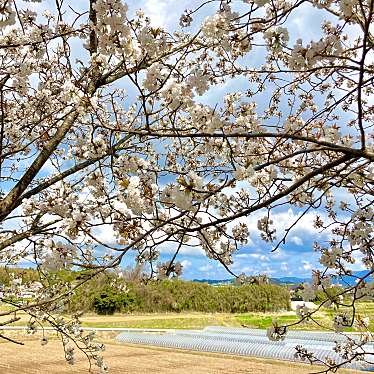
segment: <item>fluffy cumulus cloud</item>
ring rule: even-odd
[[[145,14],[150,17],[152,25],[159,27],[163,27],[167,26],[169,22],[172,22],[172,17],[168,17],[168,11],[172,10],[171,2],[166,0],[146,0],[139,3],[143,5]]]
[[[272,217],[277,233],[277,239],[281,240],[287,229],[293,224],[292,230],[284,242],[276,250],[275,247],[277,241],[271,244],[263,242],[257,233],[257,221],[264,213],[257,213],[243,219],[249,228],[251,235],[251,240],[247,245],[240,248],[233,257],[234,262],[230,269],[236,274],[239,274],[243,272],[247,274],[257,274],[264,273],[270,276],[288,276],[311,277],[311,270],[320,267],[318,254],[313,251],[313,244],[316,240],[323,241],[329,239],[330,232],[322,233],[314,227],[313,223],[318,213],[312,212],[302,215],[302,210],[290,209],[277,211]],[[196,247],[194,248],[186,249],[183,255],[192,262],[192,266],[186,269],[184,273],[184,278],[189,279],[204,278],[225,279],[231,276],[221,265],[211,260],[206,259],[203,252]],[[163,253],[169,252],[165,249]]]
[[[184,270],[186,270],[191,267],[192,263],[192,262],[186,259],[181,261],[181,265],[182,265]]]
[[[312,268],[312,266],[310,262],[308,261],[302,261],[302,266],[298,269],[301,270],[310,271]]]
[[[190,7],[197,3],[196,1],[192,1],[188,2],[184,1],[166,0],[141,0],[136,3],[136,8],[144,10],[145,15],[149,17],[151,21],[151,25],[154,27],[162,27],[168,29],[175,28],[179,23],[179,17],[187,7]]]
[[[199,271],[204,272],[208,272],[214,269],[214,266],[211,264],[205,264],[207,265],[200,266],[198,269]]]
[[[198,257],[205,257],[205,253],[203,249],[199,246],[195,245],[196,246],[192,246],[182,245],[180,249],[178,251],[179,255],[185,256]],[[172,245],[169,243],[163,243],[157,247],[157,249],[160,253],[162,255],[169,256],[173,254],[174,254],[177,249],[178,245]]]
[[[292,236],[290,239],[290,241],[298,246],[302,246],[303,244],[303,242],[301,238],[295,235],[296,236]]]

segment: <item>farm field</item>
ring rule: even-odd
[[[99,315],[92,313],[84,314],[81,319],[83,327],[130,328],[150,328],[173,329],[202,329],[205,327],[214,325],[219,326],[224,326],[239,327],[243,325],[255,328],[266,328],[272,325],[272,319],[276,319],[282,324],[295,323],[298,319],[294,312],[289,311],[274,313],[247,313],[243,314],[223,313],[208,313],[192,312],[170,313],[126,314],[117,313],[113,315]],[[356,313],[370,317],[370,330],[374,331],[374,302],[362,302],[357,304]],[[328,326],[332,326],[332,317],[335,311],[324,308],[316,313],[315,318],[317,322]],[[308,322],[291,327],[294,329],[311,330],[321,330],[322,328],[314,323]],[[22,319],[13,325],[22,326],[26,325],[28,319],[26,315],[19,314]],[[0,317],[0,322],[4,321],[9,317]],[[350,327],[347,331],[354,331]],[[338,311],[344,311],[343,308]]]
[[[115,338],[118,332],[98,332],[98,340],[106,344],[106,349],[104,357],[110,368],[111,373],[127,373],[142,374],[152,372],[157,373],[200,374],[245,374],[266,374],[270,373],[291,374],[304,374],[318,371],[318,367],[275,360],[207,353],[201,353],[154,347],[124,344],[116,343]],[[117,314],[106,316],[89,313],[81,318],[83,326],[90,327],[159,328],[182,329],[201,329],[209,325],[238,327],[244,325],[257,328],[265,328],[271,325],[271,321],[275,318],[282,323],[291,323],[298,320],[293,311],[274,313],[251,313],[241,314],[219,313],[163,313],[141,314]],[[25,346],[17,346],[0,340],[0,348],[3,358],[0,363],[0,372],[5,374],[84,373],[89,366],[83,355],[77,352],[77,365],[71,366],[65,362],[61,344],[56,338],[55,333],[47,332],[50,337],[49,346],[41,346],[39,341],[40,333],[30,336],[20,331],[7,331],[6,335],[25,342]],[[365,302],[358,305],[358,313],[374,318],[374,303]],[[324,309],[317,314],[318,321],[330,323],[333,311]],[[319,329],[316,325],[308,323],[293,327],[299,329]],[[21,320],[16,324],[25,325],[27,321],[26,315],[22,315]],[[338,373],[360,373],[352,370],[342,370]]]
[[[139,328],[201,329],[205,327],[213,325],[238,327],[243,325],[255,328],[266,328],[272,326],[272,320],[276,319],[282,324],[288,324],[296,322],[298,318],[293,311],[285,311],[276,313],[249,313],[241,314],[219,313],[163,313],[141,314],[115,314],[111,316],[100,316],[93,314],[88,314],[82,317],[83,326],[90,327],[116,327]],[[374,303],[370,302],[357,303],[356,313],[370,318],[370,329],[374,332]],[[332,316],[336,311],[324,308],[315,315],[316,322],[332,327]],[[291,327],[295,329],[310,330],[321,330],[321,327],[314,323],[308,322]],[[351,328],[346,331],[354,330]],[[343,308],[338,311],[344,311]]]
[[[319,367],[282,361],[268,360],[219,354],[199,353],[187,351],[119,344],[112,341],[106,341],[106,350],[103,355],[110,368],[110,373],[117,374],[142,374],[146,373],[181,374],[271,374],[305,374],[318,371]],[[72,366],[66,363],[61,345],[57,340],[50,341],[47,346],[42,347],[37,340],[27,340],[25,346],[17,347],[10,343],[0,343],[2,358],[0,362],[0,372],[6,374],[45,374],[49,373],[72,374],[88,372],[88,364],[83,355],[77,352],[77,363]],[[346,369],[338,372],[342,374],[352,374],[360,372]]]

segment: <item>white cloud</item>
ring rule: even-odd
[[[205,256],[205,251],[199,246],[195,246],[191,247],[191,246],[182,245],[178,253],[181,255],[194,256],[200,257]],[[168,243],[163,243],[159,245],[158,244],[157,249],[161,254],[170,255],[170,254],[174,254],[177,249],[177,245],[176,244]]]
[[[108,224],[99,227],[94,230],[94,234],[93,234],[96,239],[102,243],[108,245],[112,245],[116,244],[116,240],[115,233],[112,226]]]
[[[269,268],[271,267],[266,267],[265,269],[261,269],[261,274],[264,274],[271,275],[276,273],[276,270]]]
[[[354,252],[353,255],[354,263],[352,264],[346,264],[348,268],[354,271],[358,271],[362,270],[366,268],[365,264],[362,261],[362,253],[360,252]]]
[[[249,274],[253,272],[253,268],[249,266],[247,266],[240,269],[240,271],[244,273]]]
[[[287,272],[289,271],[288,264],[286,262],[282,262],[280,268],[281,270]]]
[[[270,260],[269,256],[261,254],[262,253],[241,253],[243,254],[238,254],[234,257],[236,258],[243,259],[254,259],[264,261],[270,261]]]
[[[234,257],[241,259],[245,259],[250,257],[248,253],[241,253],[243,254],[238,254]]]
[[[287,253],[287,250],[283,250],[280,248],[279,247],[276,251],[272,252],[271,253],[272,259],[281,260],[287,259],[287,258],[289,255],[289,253]]]
[[[305,269],[303,270],[308,271],[312,269],[312,264],[311,266],[310,262],[306,261],[302,261],[303,265],[300,269]]]
[[[204,265],[198,268],[198,270],[205,272],[207,272],[213,269],[214,268],[211,264],[207,264],[205,265]]]
[[[188,269],[192,264],[192,262],[188,260],[183,260],[182,262],[181,260],[181,265],[182,265],[184,270]]]
[[[253,253],[249,254],[249,257],[253,257],[252,258],[267,262],[267,261],[271,260],[269,258],[269,256],[264,255],[257,253]]]
[[[151,25],[155,27],[162,27],[167,29],[176,28],[179,23],[179,18],[185,9],[190,6],[190,2],[177,1],[173,0],[144,0],[138,2],[136,7],[144,10],[145,16],[149,17],[151,21]]]
[[[166,27],[167,25],[167,17],[168,13],[167,11],[168,7],[170,9],[168,5],[168,1],[160,0],[148,0],[144,2],[144,11],[146,16],[150,17],[152,25],[158,27]]]
[[[314,222],[316,218],[317,214],[313,212],[307,213],[301,218],[301,212],[295,214],[294,209],[290,208],[286,211],[270,214],[273,221],[273,224],[277,230],[278,236],[282,235],[291,225],[299,219],[292,232],[305,233],[312,235],[321,235],[319,231],[314,227]]]
[[[291,239],[289,240],[298,246],[302,246],[303,244],[303,242],[301,238],[297,236],[293,236],[290,238]]]
[[[289,228],[298,220],[298,222],[291,228],[290,233],[294,237],[287,237],[286,242],[292,241],[291,242],[297,245],[303,245],[301,238],[310,237],[314,240],[318,240],[324,237],[331,235],[331,231],[322,232],[314,227],[314,222],[318,214],[324,222],[330,222],[326,216],[320,212],[309,212],[302,216],[302,211],[296,212],[295,209],[290,208],[286,210],[275,212],[273,211],[270,216],[273,221],[272,225],[276,230],[277,240],[280,240]],[[266,215],[265,211],[257,211],[244,218],[240,218],[240,222],[246,223],[254,241],[260,241],[257,226],[258,220]]]

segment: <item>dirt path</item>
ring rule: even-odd
[[[144,320],[173,319],[205,319],[210,317],[214,318],[233,318],[234,314],[224,313],[211,314],[207,313],[169,313],[154,313],[152,314],[118,314],[106,316],[92,315],[86,315],[81,318],[83,322],[100,322],[104,320],[107,323],[121,321],[140,321]]]
[[[230,313],[190,313],[185,312],[181,313],[162,313],[128,314],[116,314],[108,316],[102,316],[90,314],[86,314],[81,318],[83,322],[102,322],[103,320],[107,323],[121,321],[132,321],[153,320],[157,320],[162,319],[166,320],[173,319],[205,319],[214,318],[218,320],[226,319],[235,320],[236,314]],[[280,313],[256,313],[257,315],[266,317],[271,316],[278,316]],[[293,315],[296,314],[292,311],[284,311],[281,315]],[[240,325],[239,321],[237,324]]]
[[[272,360],[267,360],[218,354],[210,354],[149,347],[118,344],[107,344],[107,349],[104,353],[104,357],[110,368],[109,374],[152,374],[156,373],[169,374],[305,374],[317,371],[317,367]],[[27,341],[25,346],[16,346],[10,343],[0,343],[1,358],[0,363],[0,374],[81,374],[88,373],[88,364],[82,354],[78,355],[76,365],[70,366],[65,362],[61,345],[58,341],[50,341],[47,346],[42,347],[38,341]],[[352,374],[361,372],[347,370],[343,370],[338,373]]]

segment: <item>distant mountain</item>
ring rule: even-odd
[[[193,279],[193,282],[206,283],[214,285],[215,284],[230,284],[234,283],[234,279],[233,278],[231,279],[224,279],[220,280],[210,279]]]
[[[289,284],[297,284],[306,282],[310,282],[310,279],[306,278],[292,277],[281,277],[279,278],[270,278],[270,282],[274,284],[278,284],[282,285]],[[214,285],[219,284],[233,284],[234,282],[234,278],[230,278],[232,279],[224,279],[220,280],[212,279],[194,279],[193,282],[199,282],[206,283]]]
[[[332,281],[333,284],[340,284],[343,286],[351,286],[355,285],[358,278],[361,278],[369,274],[369,270],[365,270],[361,271],[353,272],[353,276],[347,276],[335,277]],[[373,282],[373,280],[374,280],[372,276],[368,276],[365,280],[367,282]]]
[[[352,276],[343,276],[339,277],[335,276],[332,280],[332,284],[340,284],[343,286],[351,286],[355,284],[358,277],[363,277],[370,272],[366,270],[354,272]],[[289,277],[276,277],[270,278],[270,282],[274,284],[285,285],[297,284],[304,283],[311,283],[311,278],[306,278],[287,276]],[[235,279],[231,278],[232,279],[224,279],[220,280],[212,279],[194,279],[193,282],[200,282],[207,283],[212,285],[223,284],[233,284]],[[366,278],[366,282],[374,282],[374,277],[370,276]]]
[[[279,278],[270,278],[270,281],[273,283],[282,285],[289,284],[293,284],[308,283],[312,282],[310,278],[291,277],[281,277]]]

